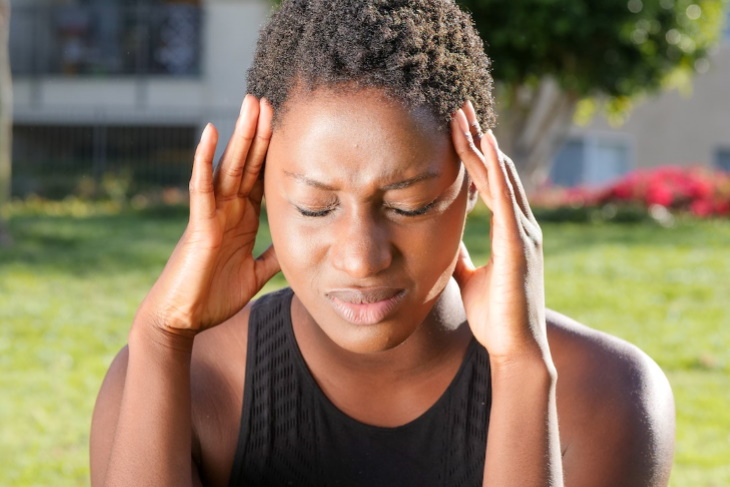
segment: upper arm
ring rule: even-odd
[[[91,486],[100,486],[105,484],[106,471],[110,460],[118,419],[123,397],[128,358],[128,348],[125,346],[114,359],[104,379],[95,404],[92,420],[90,438],[90,458]],[[193,486],[202,486],[196,464],[192,461]]]
[[[90,453],[91,485],[103,485],[114,439],[122,399],[128,360],[128,348],[125,346],[114,359],[104,379],[95,404],[92,420],[90,438]]]
[[[565,484],[569,487],[667,487],[673,458],[675,417],[673,396],[667,379],[656,363],[636,347],[615,338],[594,331],[578,332],[559,337],[564,347],[573,347],[572,351],[556,361],[558,368],[558,406],[561,435]]]

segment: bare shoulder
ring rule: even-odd
[[[193,438],[193,456],[199,474],[205,485],[226,485],[238,437],[245,372],[248,326],[251,303],[224,323],[201,333],[195,339],[191,364],[191,390]],[[112,362],[102,384],[94,409],[90,439],[91,473],[93,485],[101,485],[108,464],[124,391],[129,353],[126,345],[118,353]]]
[[[590,328],[554,311],[548,311],[548,336],[553,357],[558,373],[557,399],[566,481],[566,485],[578,485],[590,487],[619,485],[626,486],[658,487],[667,485],[673,457],[675,412],[671,388],[663,372],[651,358],[634,345],[605,333]]]

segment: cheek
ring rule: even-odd
[[[404,242],[406,238],[411,243],[401,245],[409,274],[416,276],[419,283],[425,286],[421,291],[427,301],[437,297],[449,281],[452,275],[463,233],[466,213],[466,193],[463,192],[450,208],[437,218],[429,221],[422,227],[415,231],[405,229],[399,239]]]
[[[319,273],[317,269],[319,263],[324,252],[321,245],[322,237],[314,234],[312,230],[302,225],[298,216],[282,198],[271,197],[267,202],[267,211],[272,241],[284,276],[292,287],[302,287],[297,285],[303,282],[305,285],[314,281]]]

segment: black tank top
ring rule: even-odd
[[[264,296],[254,304],[249,321],[249,332],[242,415],[237,449],[230,481],[230,487],[296,486],[331,487],[482,486],[487,431],[491,397],[489,359],[485,349],[473,339],[457,374],[445,392],[431,408],[412,422],[393,428],[368,425],[351,418],[335,407],[323,393],[308,370],[294,337],[290,312],[293,293],[289,288]]]

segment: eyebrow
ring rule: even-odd
[[[417,176],[393,183],[383,186],[381,189],[385,191],[403,189],[422,181],[437,178],[440,174],[436,172],[427,172]],[[329,191],[334,191],[338,188],[334,187],[308,177],[302,174],[288,171],[283,172],[288,176],[303,182],[308,185],[321,189]]]

